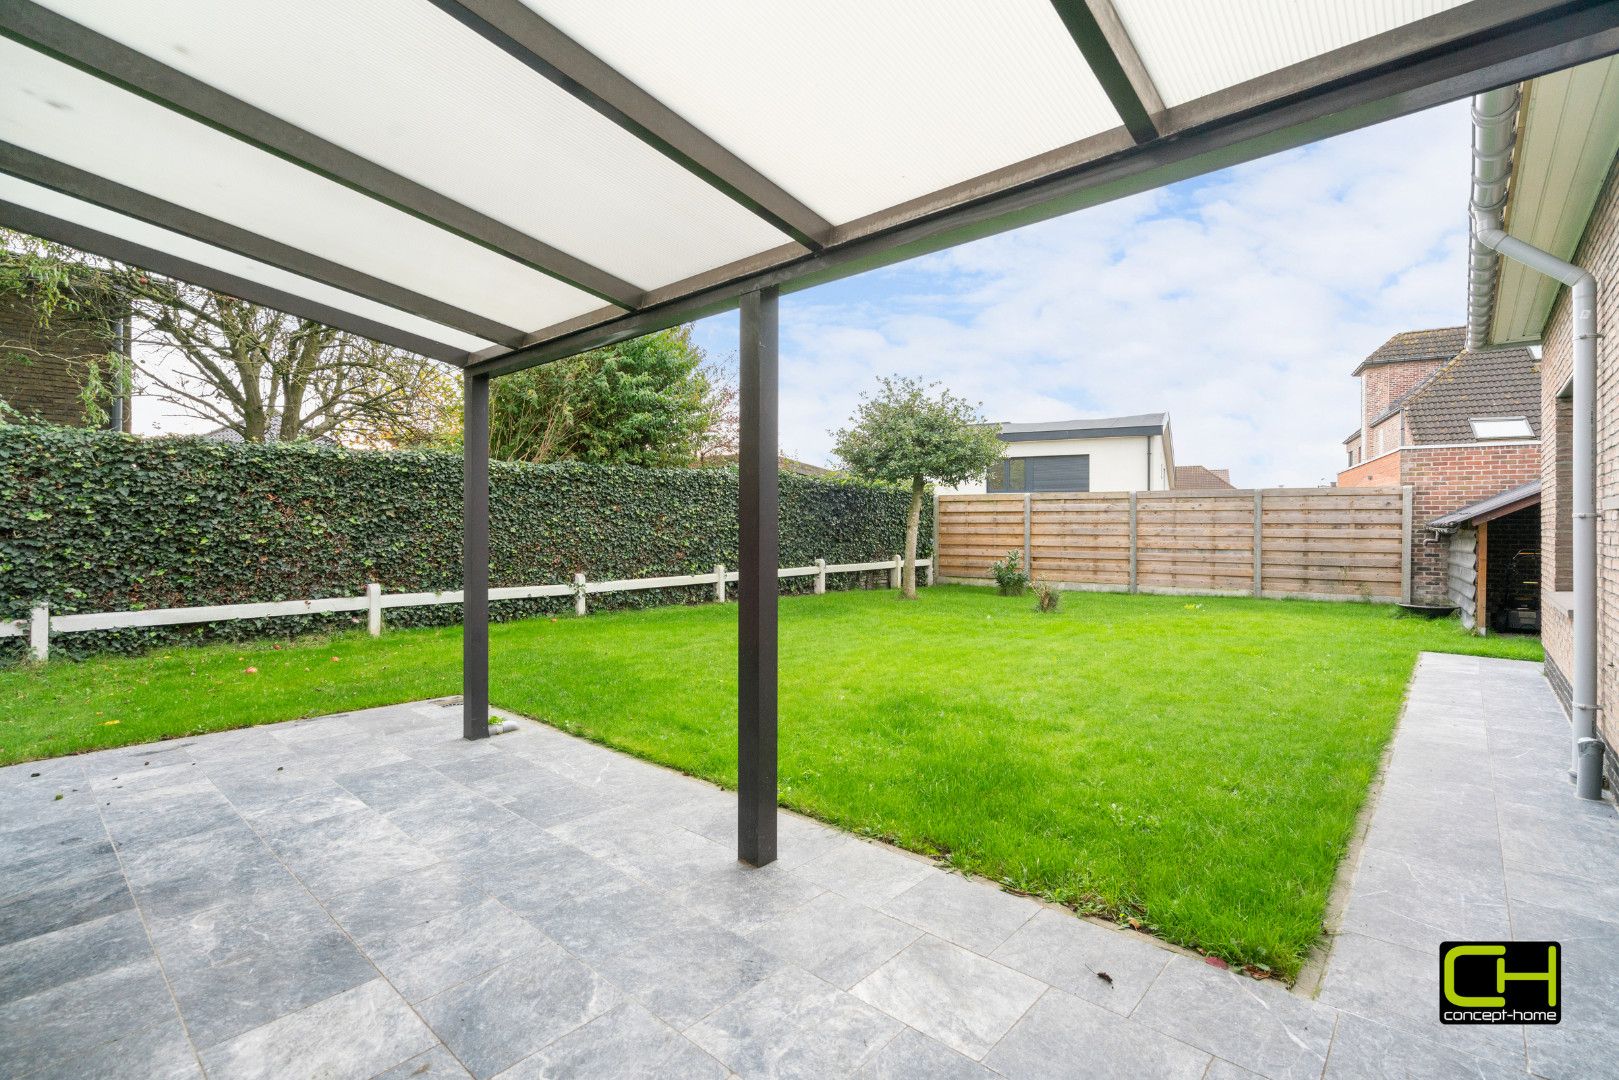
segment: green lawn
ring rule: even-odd
[[[1467,637],[1454,622],[1401,617],[1388,606],[1069,593],[1057,615],[1036,614],[1031,598],[1001,598],[985,588],[934,587],[910,605],[883,591],[784,597],[781,609],[781,801],[836,824],[943,857],[959,867],[1091,912],[1136,920],[1165,938],[1292,976],[1318,936],[1332,880],[1420,649],[1540,659],[1534,639]],[[0,672],[0,761],[15,761],[459,692],[459,629],[191,649]],[[503,624],[492,628],[496,704],[723,784],[735,784],[735,605],[713,605]]]

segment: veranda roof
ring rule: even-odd
[[[0,223],[313,317],[492,375],[721,309],[759,286],[800,287],[1258,156],[1618,50],[1616,4],[1512,0],[810,0],[793,4],[738,0],[164,0],[0,0]]]

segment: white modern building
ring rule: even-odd
[[[1166,412],[1121,417],[1078,419],[1039,423],[1006,423],[999,425],[1004,454],[1000,467],[983,481],[969,482],[949,490],[958,493],[1004,492],[1165,490],[1173,486],[1174,458],[1169,416]]]

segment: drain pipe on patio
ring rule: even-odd
[[[1473,145],[1467,349],[1484,348],[1487,342],[1499,256],[1505,256],[1571,287],[1573,354],[1572,512],[1573,668],[1570,681],[1573,722],[1573,773],[1579,798],[1601,799],[1603,744],[1596,734],[1597,691],[1597,578],[1594,428],[1598,324],[1596,280],[1588,271],[1506,234],[1501,225],[1511,171],[1519,91],[1516,85],[1480,94],[1473,99]]]

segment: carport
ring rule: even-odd
[[[1173,182],[1619,51],[1619,3],[1492,0],[1281,3],[1239,0],[1184,5],[1155,0],[759,5],[723,0],[701,5],[491,0],[130,5],[109,0],[0,1],[0,223],[435,357],[466,373],[464,737],[488,735],[488,393],[493,377],[740,305],[741,309],[741,510],[738,855],[757,867],[776,858],[777,337],[780,294]]]

